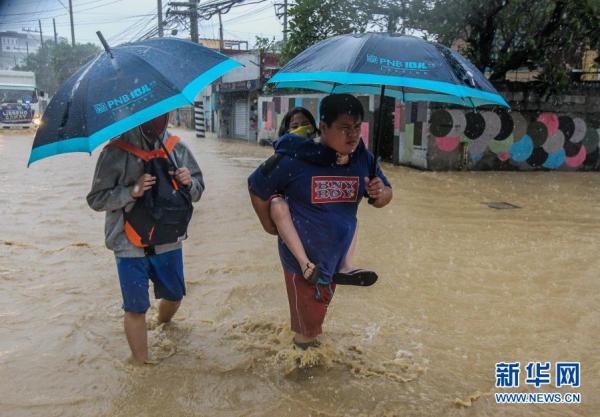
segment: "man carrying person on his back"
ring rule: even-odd
[[[249,188],[252,204],[265,230],[270,233],[277,233],[270,216],[270,197],[279,193],[283,194],[289,206],[293,223],[309,258],[317,265],[320,272],[318,282],[314,284],[303,277],[303,268],[279,238],[279,253],[284,271],[291,318],[291,328],[295,333],[293,342],[299,347],[305,349],[319,344],[317,338],[322,332],[322,325],[335,288],[332,278],[340,269],[346,255],[351,246],[357,222],[356,216],[358,205],[365,194],[372,198],[374,207],[384,207],[392,200],[392,188],[371,154],[360,139],[360,129],[364,114],[362,106],[358,99],[348,94],[335,94],[323,98],[320,108],[320,143],[313,146],[324,146],[337,153],[337,162],[319,164],[284,153],[277,153],[256,169],[248,179]]]

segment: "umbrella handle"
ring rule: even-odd
[[[383,130],[382,126],[383,122],[383,105],[385,94],[385,84],[382,84],[381,88],[379,106],[378,122],[376,126],[376,132],[374,140],[373,147],[374,162],[370,168],[370,172],[369,179],[371,180],[376,177],[377,168],[378,152],[379,154],[380,137],[382,134]],[[371,205],[373,205],[375,201],[373,198],[369,197],[368,202]]]
[[[170,164],[176,169],[178,169],[178,167],[172,155],[167,149],[164,144],[161,138],[159,136],[158,141],[159,143],[161,148],[165,153],[166,154]]]
[[[97,31],[96,33],[106,52],[107,53],[109,54],[111,58],[114,58],[111,50],[101,31]]]

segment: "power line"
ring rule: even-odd
[[[247,17],[256,15],[270,9],[272,5],[270,4],[269,4],[257,10],[253,10],[241,15],[235,16],[230,19],[226,20],[224,20],[224,23],[230,23]]]
[[[0,24],[6,25],[10,25],[22,23],[34,22],[38,20],[50,20],[53,18],[68,16],[68,12],[56,15],[40,17],[33,17],[28,19],[16,21],[12,20],[8,21],[0,21]],[[90,1],[85,3],[81,3],[79,6],[93,4],[97,4],[93,7],[85,8],[76,10],[77,13],[84,12],[107,6],[116,3],[124,1],[125,0],[111,0],[106,3],[100,4],[96,1]],[[10,14],[5,14],[0,17],[1,18],[8,16],[17,15],[28,15],[28,16],[46,13],[49,11],[39,11],[23,13]],[[60,11],[63,9],[52,9],[55,11]]]
[[[7,16],[14,16],[29,15],[36,14],[49,13],[63,10],[60,8],[56,8],[58,9],[41,10],[37,11],[33,11],[14,13],[8,13],[3,15],[3,17]],[[81,6],[89,4],[97,3],[97,0],[93,0],[83,3],[79,5]],[[64,5],[63,6],[63,7],[67,8]],[[117,1],[121,1],[123,0],[119,0]],[[33,19],[36,20],[38,19]],[[61,4],[62,5],[62,1]]]

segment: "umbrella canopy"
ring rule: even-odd
[[[485,105],[495,105],[510,107],[507,103],[478,69],[466,59],[456,52],[442,45],[426,41],[420,38],[392,33],[366,33],[341,35],[324,40],[308,48],[289,62],[269,80],[279,88],[303,88],[332,93],[357,93],[380,94],[382,85],[385,89],[385,95],[405,101],[429,101],[451,103],[469,107]]]
[[[102,143],[162,114],[183,106],[192,104],[197,93],[204,87],[225,73],[242,65],[224,55],[189,41],[173,38],[150,39],[109,48],[99,33],[106,50],[82,67],[62,85],[47,107],[33,143],[29,164],[37,160],[57,154],[71,152],[91,152]]]

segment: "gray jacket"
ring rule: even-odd
[[[144,172],[144,165],[142,160],[131,154],[115,147],[107,146],[102,151],[97,162],[91,189],[87,197],[88,204],[94,211],[106,211],[105,224],[105,241],[107,248],[113,251],[117,257],[144,257],[144,250],[131,244],[124,233],[124,225],[123,210],[132,210],[135,200],[131,195],[132,189],[138,179]],[[194,202],[199,200],[205,188],[201,171],[189,148],[180,141],[175,147],[172,154],[179,168],[187,167],[190,171],[193,182],[190,191],[191,197]],[[130,143],[138,147],[148,150],[148,146],[142,137],[139,129],[135,128],[121,135],[119,139]],[[155,250],[157,254],[181,248],[182,242],[156,246]],[[155,148],[160,147],[156,143]]]

